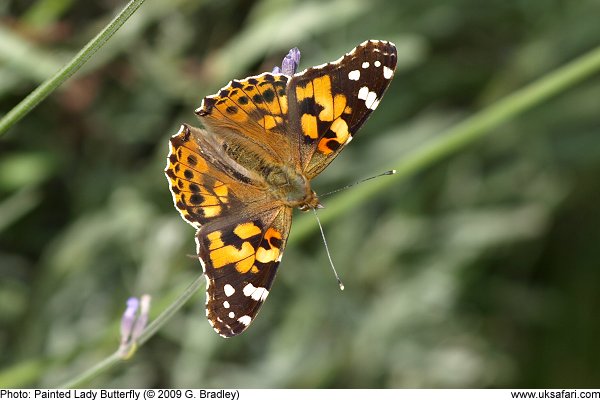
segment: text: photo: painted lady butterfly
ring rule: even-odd
[[[338,60],[295,73],[300,54],[297,49],[291,50],[281,69],[240,80],[231,81],[215,95],[205,97],[196,113],[205,128],[200,129],[184,124],[170,140],[170,149],[166,170],[175,206],[186,221],[196,228],[197,253],[207,279],[206,312],[208,320],[217,333],[225,337],[235,336],[244,331],[255,318],[271,287],[291,228],[293,207],[307,210],[320,207],[320,201],[309,184],[347,145],[379,103],[394,74],[397,58],[396,47],[388,41],[369,40],[364,42]]]

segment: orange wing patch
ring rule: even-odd
[[[217,269],[227,266],[234,266],[237,272],[244,274],[248,272],[255,273],[259,273],[259,268],[255,263],[265,264],[277,261],[281,252],[282,232],[270,226],[263,234],[258,222],[247,222],[236,225],[232,232],[214,231],[206,235],[211,265]]]
[[[330,75],[323,75],[315,78],[302,85],[296,86],[295,95],[298,102],[305,105],[303,112],[300,117],[300,127],[307,140],[317,140],[317,148],[321,153],[328,155],[347,142],[350,137],[347,123],[342,115],[351,113],[352,108],[347,105],[348,101],[345,94],[334,94],[332,90],[332,83]]]
[[[319,135],[317,121],[317,117],[313,115],[309,114],[303,114],[301,117],[301,124],[302,130],[305,136],[311,139],[317,139]]]
[[[280,257],[282,249],[281,247],[282,239],[282,232],[279,231],[273,228],[269,228],[266,232],[263,239],[264,246],[261,244],[256,253],[256,260],[264,264],[272,262],[278,261]]]
[[[250,241],[243,241],[239,247],[239,248],[231,244],[229,245],[225,245],[221,236],[222,234],[219,230],[206,235],[209,242],[210,259],[213,267],[218,269],[228,265],[235,265],[236,270],[241,273],[246,273],[251,269],[254,263],[254,258],[256,250],[252,245]]]

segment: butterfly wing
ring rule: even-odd
[[[239,143],[247,153],[260,154],[263,159],[271,164],[297,165],[299,159],[297,135],[291,135],[288,119],[288,109],[287,88],[290,77],[282,74],[262,73],[262,74],[241,80],[232,80],[215,95],[205,97],[196,112],[203,124],[209,132],[213,133],[216,140],[222,143]]]
[[[267,296],[272,285],[291,226],[291,208],[282,207],[259,215],[249,216],[234,224],[227,225],[216,230],[200,230],[196,236],[197,249],[207,277],[206,315],[210,323],[220,336],[229,337],[237,335],[244,331],[254,319]]]
[[[264,189],[219,153],[218,146],[211,142],[211,135],[199,129],[183,125],[178,133],[171,138],[168,162],[165,172],[170,183],[174,204],[184,219],[197,229],[196,238],[197,250],[207,281],[206,313],[209,321],[217,333],[226,337],[234,336],[242,332],[256,316],[272,285],[291,226],[291,209],[275,201],[270,201]]]
[[[244,197],[259,192],[251,185],[247,185],[236,192],[235,180],[231,177],[237,172],[221,162],[217,152],[212,150],[212,146],[206,139],[202,130],[186,125],[182,125],[179,132],[170,139],[170,149],[165,173],[169,182],[174,204],[184,220],[198,229],[218,218],[226,218],[233,215],[236,211],[244,207]]]
[[[295,124],[290,128],[300,135],[301,166],[306,177],[312,178],[320,173],[352,139],[359,129],[378,105],[393,76],[397,61],[397,52],[394,44],[386,41],[369,40],[364,42],[336,61],[308,69],[294,75],[288,83],[289,122]]]

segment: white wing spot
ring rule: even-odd
[[[235,314],[232,310],[231,312],[229,312],[228,316],[233,319],[234,317],[235,319]]]
[[[250,296],[256,301],[264,301],[268,295],[268,293],[269,293],[267,289],[260,287],[258,287],[254,293]]]
[[[235,292],[235,290],[230,284],[226,284],[223,289],[224,289],[225,294],[227,297],[231,297]]]
[[[230,303],[228,301],[224,301],[223,304],[224,308],[229,309],[230,307]]]
[[[362,100],[366,100],[367,96],[369,92],[369,91],[368,87],[364,86],[360,88],[358,94],[358,98]]]
[[[256,287],[251,283],[249,283],[244,287],[243,292],[246,297],[251,297],[253,300],[258,301],[264,301],[268,295],[269,293],[267,289],[262,287]]]
[[[377,95],[375,92],[369,91],[368,87],[364,86],[359,89],[358,96],[358,98],[365,101],[365,106],[370,109],[373,110],[377,107],[379,103],[379,99],[377,99]]]
[[[258,288],[254,287],[252,283],[249,283],[244,287],[243,292],[246,297],[250,297],[256,290]]]
[[[378,60],[374,62],[375,67],[379,67],[381,66],[381,62]]]
[[[374,92],[369,92],[366,99],[365,100],[365,106],[370,109],[374,110],[377,106],[378,102],[377,97],[377,94]],[[377,101],[377,104],[374,103],[376,103]]]
[[[358,70],[353,70],[348,73],[348,77],[349,79],[354,81],[358,81],[360,77],[360,71]]]
[[[390,79],[393,75],[393,70],[386,66],[384,66],[383,69],[383,74],[385,79]]]
[[[248,326],[249,325],[251,321],[251,317],[247,315],[245,315],[237,319],[238,321],[246,326]]]
[[[367,68],[368,68],[370,64],[368,64],[370,63],[366,61],[362,63],[362,68],[366,69]]]

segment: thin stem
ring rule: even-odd
[[[0,121],[0,136],[1,136],[69,78],[84,65],[94,53],[99,50],[144,2],[146,0],[131,0],[117,16],[99,33],[82,48],[73,58],[73,59],[62,68],[53,76],[46,80],[35,89],[25,98],[6,114]]]
[[[347,191],[327,201],[326,206],[327,212],[321,212],[321,221],[325,223],[364,203],[378,193],[404,180],[423,169],[466,147],[477,140],[491,133],[493,129],[538,105],[600,71],[600,46],[500,100],[454,126],[398,161],[395,174],[388,179],[377,179],[354,190]],[[292,236],[293,240],[302,240],[318,228],[311,217],[303,216],[296,220]]]
[[[205,281],[204,275],[202,274],[195,279],[176,300],[155,319],[150,323],[140,336],[137,342],[138,346],[142,345],[152,337],[193,295],[194,295]]]
[[[64,384],[57,387],[60,388],[68,388],[68,389],[80,387],[84,383],[96,376],[97,376],[110,369],[114,366],[122,361],[122,359],[119,353],[115,352],[108,357],[99,362],[91,368],[85,371],[78,376]]]
[[[194,295],[205,281],[204,275],[201,275],[195,279],[177,299],[155,319],[147,326],[134,345],[138,348],[151,338],[165,323],[169,321],[172,316]],[[99,375],[124,361],[121,354],[117,351],[82,373],[69,381],[59,386],[61,388],[74,388],[79,387],[84,383]]]

